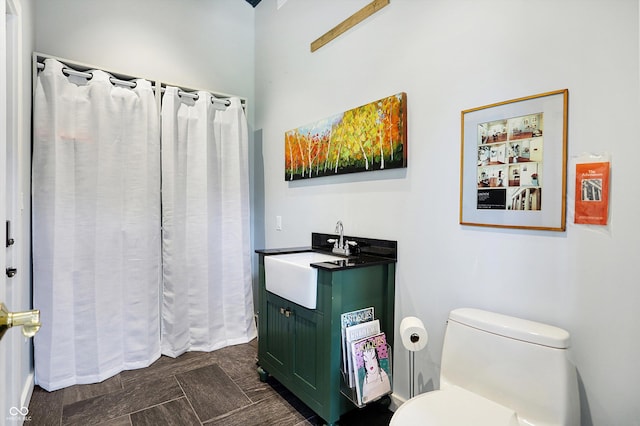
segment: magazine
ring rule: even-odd
[[[352,361],[355,371],[356,392],[358,405],[363,405],[391,392],[391,372],[390,359],[387,346],[385,333],[380,333],[352,342]]]
[[[345,330],[348,327],[365,322],[374,320],[374,307],[366,308],[341,314],[341,330],[342,352],[342,366],[341,364],[342,371],[347,372],[348,361],[347,358],[348,349]]]
[[[355,385],[355,378],[351,352],[352,342],[370,336],[380,333],[380,324],[378,319],[354,325],[345,329],[345,335],[347,350],[347,371],[349,379],[348,381],[349,387],[353,388]]]
[[[610,162],[581,163],[576,164],[575,208],[574,223],[579,224],[607,225],[608,219],[609,191]]]

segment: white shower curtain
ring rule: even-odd
[[[246,119],[239,98],[230,98],[230,107],[219,109],[211,102],[211,94],[199,91],[197,100],[179,96],[177,87],[167,87],[162,102],[162,173],[163,271],[162,354],[175,357],[187,351],[209,351],[229,345],[248,342],[256,336],[251,285],[249,221],[248,135]]]
[[[34,339],[36,383],[50,391],[74,384],[99,382],[123,370],[147,366],[160,356],[159,297],[161,273],[159,128],[158,113],[151,85],[147,80],[138,80],[135,89],[114,86],[105,72],[95,70],[90,81],[63,75],[61,62],[47,58],[44,70],[38,74],[34,106],[33,203],[33,259],[34,305],[41,310],[42,328]]]

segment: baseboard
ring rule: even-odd
[[[388,409],[394,412],[405,402],[406,402],[406,399],[399,396],[395,393],[390,394],[391,403]]]
[[[32,370],[27,376],[23,385],[21,395],[20,401],[21,407],[28,407],[33,393],[34,387],[34,373]]]

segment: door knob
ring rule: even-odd
[[[0,340],[9,328],[16,326],[21,326],[23,335],[27,337],[33,337],[41,327],[40,318],[40,310],[33,310],[21,312],[9,312],[4,304],[0,302]]]
[[[7,277],[11,278],[15,276],[17,272],[17,269],[12,267],[8,267],[10,268],[6,268],[6,273]]]

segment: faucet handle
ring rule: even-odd
[[[337,239],[335,239],[331,238],[333,239],[328,239],[327,242],[329,243],[333,243],[335,248],[337,248],[339,244]]]
[[[359,244],[355,241],[353,241],[345,240],[344,247],[345,254],[348,256],[351,255],[351,249],[352,247],[357,249],[358,245]]]

